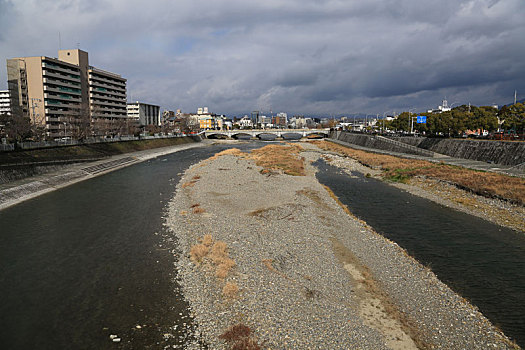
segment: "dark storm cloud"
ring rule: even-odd
[[[444,96],[477,104],[506,102],[515,89],[525,92],[525,75],[524,8],[522,0],[459,0],[428,1],[404,0],[380,1],[300,0],[252,2],[238,0],[192,1],[188,0],[143,2],[136,0],[89,1],[73,0],[32,0],[12,2],[0,0],[0,34],[1,59],[29,55],[56,56],[59,31],[63,48],[76,46],[89,51],[92,65],[119,73],[128,79],[128,93],[134,99],[160,104],[165,108],[181,108],[189,112],[200,106],[207,106],[215,112],[237,114],[257,109],[306,114],[327,114],[361,112],[380,113],[409,106],[424,109],[437,105]],[[0,88],[5,88],[5,69],[0,74]],[[4,25],[7,12],[11,24]]]

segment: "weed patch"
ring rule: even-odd
[[[236,264],[234,260],[229,257],[227,243],[220,241],[213,241],[212,235],[208,234],[200,238],[199,243],[191,247],[190,252],[190,258],[197,266],[207,262],[214,267],[216,277],[220,279],[225,279]]]
[[[236,283],[227,282],[223,288],[222,293],[224,297],[231,299],[235,298],[238,295],[239,289]]]
[[[243,324],[239,323],[231,327],[221,335],[219,337],[227,342],[231,350],[260,350],[261,348],[256,341],[252,336],[252,330],[247,326]]]
[[[377,154],[353,149],[336,144],[324,141],[313,141],[313,143],[324,150],[333,151],[352,158],[366,166],[383,170],[383,177],[389,181],[406,182],[411,178],[417,176],[431,178],[447,182],[453,184],[458,187],[486,197],[504,199],[520,205],[525,205],[525,179],[501,174],[480,171],[449,165],[442,163],[434,163],[422,160],[406,159],[388,155]]]

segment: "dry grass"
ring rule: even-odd
[[[297,176],[305,176],[304,160],[305,159],[298,154],[304,149],[300,146],[296,145],[269,145],[252,151],[248,156],[249,158],[254,160],[258,166],[263,167],[262,173],[265,174],[269,173],[269,174],[281,171],[288,175]]]
[[[422,176],[452,183],[460,188],[468,190],[483,196],[501,198],[521,205],[525,204],[525,179],[501,174],[479,171],[440,163],[438,164],[426,161],[420,160],[407,159],[386,155],[377,154],[349,148],[339,145],[324,141],[313,141],[317,146],[323,149],[336,152],[350,157],[369,167],[382,169],[384,178],[393,181],[405,181],[415,176]]]
[[[190,181],[183,184],[182,183],[182,188],[193,187],[201,177],[199,175],[195,175]]]
[[[229,149],[219,152],[213,156],[207,159],[210,160],[214,160],[220,157],[221,156],[228,155],[232,155],[242,157],[244,157],[246,154],[240,150],[236,148],[233,148]]]
[[[201,206],[200,208],[200,204],[194,204],[191,206],[193,214],[201,214],[205,212],[205,208],[204,210]]]
[[[213,239],[211,234],[207,234],[203,236],[201,240],[201,243],[209,247],[213,243]]]
[[[232,326],[221,335],[219,337],[227,342],[230,350],[260,350],[261,348],[256,341],[252,336],[252,330],[247,326],[241,323]]]
[[[236,283],[227,282],[223,288],[222,293],[224,297],[231,299],[235,298],[238,295],[239,289]]]
[[[201,264],[205,256],[207,255],[209,251],[209,247],[203,244],[198,244],[193,246],[192,246],[190,250],[190,257],[191,261],[198,265],[199,264]]]
[[[271,174],[281,172],[294,176],[305,176],[304,160],[305,159],[298,154],[303,150],[303,147],[299,145],[288,143],[284,145],[270,145],[254,150],[250,153],[245,153],[236,148],[228,149],[218,153],[206,160],[213,160],[224,155],[232,155],[243,158],[254,160],[257,165],[263,167],[262,174]]]
[[[189,181],[191,182],[187,182],[183,184],[182,183],[182,188],[192,187],[194,186],[196,182],[194,181]]]
[[[223,279],[227,277],[230,271],[235,265],[235,261],[229,257],[226,243],[220,241],[216,241],[213,245],[211,249],[210,258],[213,263],[216,267],[216,277]]]
[[[229,257],[227,243],[220,241],[214,241],[212,235],[208,234],[199,239],[200,243],[191,247],[190,252],[190,259],[197,265],[207,262],[214,266],[216,278],[225,279],[236,264],[234,260]]]

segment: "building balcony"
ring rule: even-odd
[[[80,83],[80,76],[78,76],[74,74],[65,74],[43,70],[42,73],[44,77],[47,77],[59,79]]]
[[[95,106],[110,106],[120,108],[122,108],[127,111],[127,106],[125,101],[106,101],[95,99],[90,99],[90,103]]]
[[[76,83],[68,81],[60,80],[53,78],[52,78],[47,77],[43,78],[43,83],[46,84],[51,84],[55,85],[69,88],[78,89],[80,88],[80,82]]]
[[[79,103],[81,102],[81,100],[80,96],[76,95],[70,95],[64,94],[54,95],[46,93],[44,93],[44,98],[47,99],[61,100],[64,101]]]
[[[53,87],[52,87],[48,85],[44,85],[44,92],[52,92],[64,94],[63,93],[71,94],[76,96],[80,96],[81,94],[81,90],[79,89],[75,89],[61,86]],[[77,90],[79,91],[74,91]]]
[[[121,103],[126,103],[126,97],[127,96],[123,95],[118,96],[114,95],[111,96],[107,95],[108,96],[96,94],[90,93],[89,98],[90,96],[90,100],[96,101],[100,100],[104,100],[113,101]]]
[[[95,91],[107,93],[118,93],[125,94],[126,92],[126,87],[111,85],[94,81],[90,80],[89,83],[90,88],[92,88],[92,91]],[[106,90],[101,90],[104,89]]]
[[[72,67],[61,65],[54,63],[43,61],[42,64],[42,68],[44,68],[58,71],[64,73],[69,74],[80,75],[80,71],[78,68],[76,69]]]
[[[94,80],[105,83],[118,86],[125,86],[126,84],[126,80],[117,80],[113,79],[98,75],[94,75],[90,73],[89,74],[89,79],[90,81]]]

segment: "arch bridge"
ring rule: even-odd
[[[206,138],[222,138],[226,137],[235,139],[249,136],[251,138],[265,139],[264,135],[273,136],[276,138],[289,139],[291,140],[298,139],[310,136],[328,137],[330,131],[329,127],[324,129],[246,129],[224,130],[207,130],[203,132]]]

